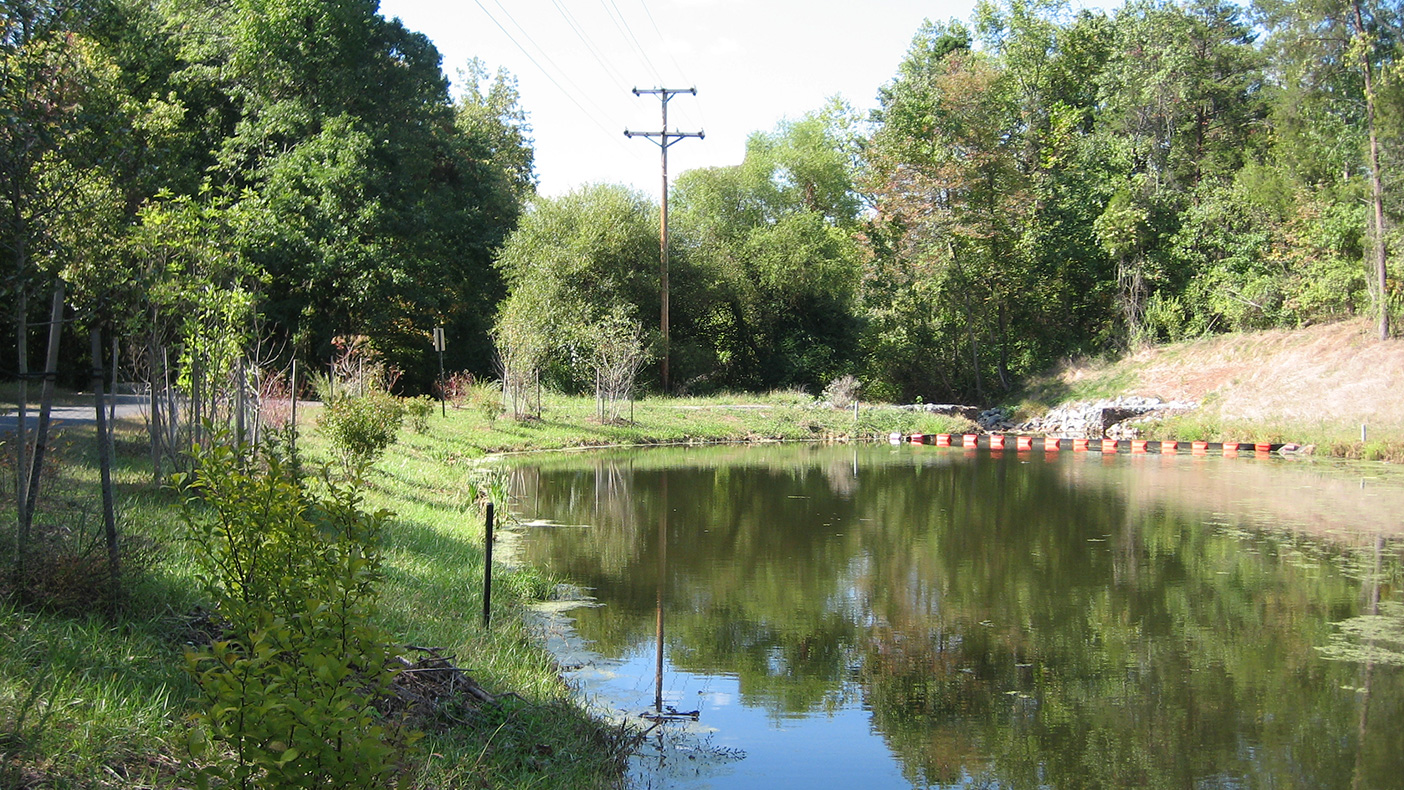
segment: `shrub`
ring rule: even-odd
[[[189,493],[184,512],[189,537],[200,547],[201,580],[226,628],[221,638],[187,653],[187,666],[204,695],[204,710],[192,716],[191,746],[200,787],[214,781],[230,787],[375,788],[388,786],[405,751],[419,736],[376,711],[394,676],[390,635],[373,624],[377,584],[381,575],[380,534],[387,512],[363,513],[355,486],[334,484],[324,473],[321,491],[313,492],[296,472],[274,454],[261,454],[258,465],[225,446],[198,453],[196,474],[177,481]]]
[[[848,409],[857,400],[861,385],[858,379],[852,375],[845,375],[832,380],[823,391],[822,397],[838,409]]]
[[[429,418],[436,404],[430,397],[422,395],[404,401],[403,406],[405,415],[409,420],[412,430],[418,434],[426,434],[429,429]]]
[[[502,390],[500,382],[492,381],[486,381],[472,387],[469,393],[469,398],[474,408],[479,411],[491,426],[504,411]]]
[[[381,390],[373,390],[361,396],[336,396],[324,404],[324,410],[317,420],[318,426],[331,444],[333,450],[348,472],[369,466],[393,443],[404,417],[404,408],[398,399]]]
[[[436,384],[436,388],[441,396],[456,409],[461,409],[468,400],[477,382],[473,374],[465,370],[452,373],[440,384]]]

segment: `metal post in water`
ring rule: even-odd
[[[494,516],[494,504],[489,502],[486,509],[485,552],[485,559],[483,595],[483,623],[485,628],[490,626],[491,581],[492,577],[492,555]]]

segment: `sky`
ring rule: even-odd
[[[452,80],[472,57],[481,58],[492,72],[501,67],[515,75],[531,129],[540,194],[557,197],[589,182],[623,183],[657,198],[662,181],[658,144],[641,137],[626,139],[624,130],[660,131],[660,98],[632,95],[632,88],[696,88],[696,95],[678,94],[668,101],[668,131],[705,132],[705,139],[682,138],[669,148],[669,181],[690,168],[740,164],[748,135],[821,108],[830,97],[840,96],[861,111],[875,107],[878,88],[891,80],[923,20],[970,19],[973,0],[542,0],[381,0],[380,12],[431,38],[443,57],[443,71]]]

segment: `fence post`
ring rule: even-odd
[[[485,628],[490,627],[490,614],[492,567],[493,532],[494,524],[494,503],[488,502],[486,511],[485,546],[484,544],[485,558],[483,596],[483,623]]]

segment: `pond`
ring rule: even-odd
[[[590,597],[546,628],[572,679],[602,707],[645,726],[657,720],[632,767],[634,786],[690,788],[1250,788],[1404,788],[1404,485],[1297,462],[1191,456],[1005,453],[916,446],[809,446],[797,445],[648,450],[532,459],[513,469],[521,558],[579,585]]]

